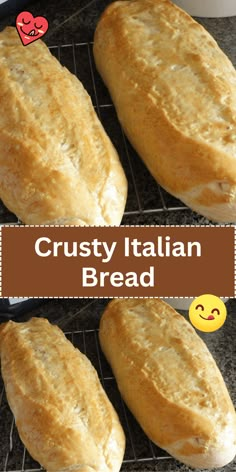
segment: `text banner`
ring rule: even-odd
[[[223,297],[234,297],[234,228],[217,226],[181,227],[174,226],[126,227],[41,227],[5,226],[1,228],[2,236],[2,297],[163,297],[196,297],[204,293],[208,293]]]

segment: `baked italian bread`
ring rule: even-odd
[[[27,224],[96,225],[119,225],[123,214],[126,200],[127,186],[126,179],[117,154],[95,113],[89,96],[78,79],[59,63],[53,56],[43,42],[39,40],[24,47],[15,28],[7,27],[0,35],[0,101],[1,105],[0,126],[0,197],[8,209],[17,215],[21,221]]]
[[[178,460],[194,468],[207,468],[222,467],[233,459],[236,453],[236,418],[235,411],[225,384],[213,358],[204,343],[189,323],[170,306],[159,299],[117,299],[109,303],[101,319],[99,336],[102,349],[113,370],[122,396],[139,423],[150,439]]]
[[[11,321],[2,326],[0,333],[0,346],[1,368],[8,401],[14,415],[19,434],[22,440],[32,457],[36,460],[49,472],[119,472],[122,463],[125,442],[123,432],[117,416],[101,385],[96,372],[89,360],[67,340],[61,330],[44,319],[33,318],[27,323],[16,323]]]
[[[236,71],[232,64],[207,31],[187,14],[168,0],[123,0],[110,4],[99,21],[94,37],[94,55],[97,68],[109,90],[125,133],[154,177],[165,189],[194,210],[212,220],[220,222],[236,222]]]

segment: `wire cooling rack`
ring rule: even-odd
[[[100,350],[98,338],[98,330],[83,330],[83,331],[66,332],[67,338],[88,357],[96,369],[98,373],[100,380],[107,394],[115,408],[118,414],[126,436],[126,449],[123,464],[121,470],[125,470],[125,466],[129,463],[140,463],[160,461],[173,461],[169,455],[154,445],[145,435],[123,402],[117,388],[116,383],[109,366]],[[1,440],[0,457],[0,472],[36,472],[43,470],[38,463],[32,459],[24,447],[19,438],[13,417],[8,406],[3,385],[2,378],[0,381],[1,388],[0,401],[0,436]]]
[[[93,58],[92,43],[85,43],[68,44],[59,46],[52,46],[49,48],[52,54],[67,68],[80,79],[90,96],[95,109],[107,133],[110,137],[118,153],[127,177],[128,183],[128,194],[127,203],[124,216],[132,217],[132,215],[152,215],[175,211],[183,210],[190,211],[183,203],[176,199],[159,186],[153,178],[126,138],[118,121],[116,113],[107,90],[96,70]],[[0,204],[0,223],[19,223],[19,220],[5,208],[3,204]],[[55,87],[57,78],[55,76]],[[162,222],[165,223],[164,217]]]

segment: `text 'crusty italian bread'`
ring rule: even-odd
[[[1,368],[8,401],[14,416],[20,437],[31,455],[36,460],[49,472],[70,472],[119,472],[123,458],[125,441],[123,432],[117,416],[100,383],[96,372],[89,360],[69,342],[58,327],[50,325],[47,320],[33,318],[29,322],[21,323],[7,322],[0,331],[0,344]]]
[[[222,377],[207,347],[188,322],[172,308],[160,300],[130,300],[114,300],[110,302],[101,319],[99,336],[102,349],[112,368],[122,395],[128,406],[150,439],[179,460],[193,467],[206,468],[221,467],[232,460],[236,453],[236,417],[234,408]]]
[[[114,2],[106,9],[99,22],[95,33],[94,48],[95,61],[98,69],[111,94],[121,123],[126,134],[154,177],[165,189],[184,202],[194,210],[211,219],[221,222],[236,222],[236,72],[232,64],[205,29],[187,14],[168,0],[136,0]]]
[[[1,107],[0,122],[0,196],[7,208],[17,215],[24,223],[31,224],[90,225],[119,225],[123,214],[126,200],[127,186],[126,179],[117,154],[95,113],[90,98],[79,80],[58,62],[50,52],[44,43],[40,40],[24,47],[15,28],[8,27],[0,35],[0,103]]]

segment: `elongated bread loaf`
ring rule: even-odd
[[[8,401],[15,418],[20,437],[31,455],[36,460],[49,472],[118,472],[122,463],[125,442],[123,432],[117,416],[101,385],[96,372],[89,360],[69,342],[59,328],[51,325],[47,320],[32,318],[29,322],[23,323],[7,322],[0,331],[0,344],[1,366]]]
[[[108,6],[101,18],[96,29],[94,41],[94,54],[97,67],[112,96],[119,118],[126,134],[156,180],[168,191],[199,213],[219,222],[236,222],[236,72],[231,62],[204,28],[178,7],[168,0],[132,0],[130,1],[117,1]]]
[[[232,460],[236,453],[236,418],[235,411],[222,377],[207,347],[188,322],[172,308],[159,299],[126,300],[114,300],[110,302],[101,319],[99,336],[102,349],[112,368],[122,395],[128,406],[150,439],[179,460],[193,467],[206,468],[221,467]]]
[[[26,224],[115,225],[120,224],[126,202],[127,184],[117,153],[98,119],[88,95],[79,80],[58,62],[52,55],[44,43],[40,39],[24,48],[15,28],[8,27],[0,35],[0,102],[1,106],[0,123],[0,197],[8,208]]]

